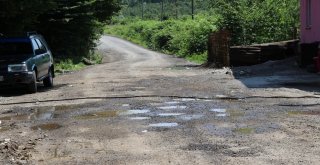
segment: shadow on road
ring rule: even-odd
[[[0,97],[10,97],[26,95],[31,94],[27,92],[25,88],[21,87],[9,87],[11,88],[1,89],[0,90]],[[55,90],[65,86],[68,84],[62,84],[56,85],[55,84],[53,88],[49,88],[42,85],[43,84],[38,84],[38,93],[40,93],[47,92],[51,90]]]
[[[246,87],[251,88],[290,88],[297,89],[310,92],[320,92],[320,74],[312,73],[307,72],[306,69],[300,69],[294,57],[289,59],[278,61],[273,61],[267,62],[263,64],[253,66],[239,67],[232,68],[233,76],[238,80],[242,82]]]

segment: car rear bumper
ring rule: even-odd
[[[0,72],[0,88],[7,87],[14,87],[28,84],[32,83],[33,79],[33,73],[31,72],[26,72],[10,73]]]

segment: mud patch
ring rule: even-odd
[[[236,133],[246,134],[250,134],[254,133],[254,129],[252,128],[247,127],[243,128],[237,128],[232,131]]]
[[[61,125],[54,123],[50,123],[46,124],[42,124],[31,127],[32,130],[42,130],[49,131],[58,129],[62,127]]]

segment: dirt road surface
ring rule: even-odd
[[[320,164],[320,75],[307,73],[296,66],[294,58],[278,62],[270,62],[260,65],[249,67],[217,69],[207,69],[174,57],[153,52],[117,38],[105,36],[100,39],[98,49],[104,56],[103,64],[88,67],[80,71],[60,75],[55,78],[55,88],[48,89],[39,84],[39,92],[35,94],[26,94],[22,91],[0,91],[0,164],[103,164],[118,165],[127,164],[131,165],[170,164],[195,165],[218,164]]]

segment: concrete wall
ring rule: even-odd
[[[301,11],[300,17],[301,23],[301,43],[308,43],[319,42],[320,40],[320,0],[311,0],[311,26],[309,27],[307,27],[307,1],[309,0],[300,0],[301,4],[300,3]]]

